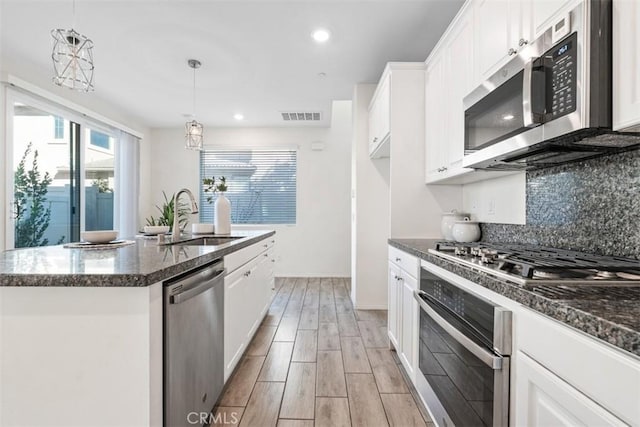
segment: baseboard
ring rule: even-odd
[[[350,279],[351,277],[350,276],[332,275],[323,274],[317,275],[312,274],[303,276],[301,275],[276,274],[275,277],[278,278],[331,278],[346,279]]]
[[[388,308],[386,304],[358,304],[353,307],[357,310],[387,310]]]

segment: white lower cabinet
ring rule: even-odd
[[[515,402],[515,425],[538,426],[597,426],[640,425],[640,362],[638,358],[603,343],[566,325],[523,307],[518,313],[516,333],[518,341],[515,369],[515,385],[511,395]]]
[[[400,330],[399,313],[401,312],[401,308],[399,305],[401,288],[399,283],[400,273],[400,269],[394,264],[390,262],[389,265],[388,290],[388,319],[387,323],[388,329],[388,335],[392,345],[397,349],[400,347]]]
[[[419,287],[417,278],[419,265],[417,258],[390,246],[389,251],[389,275],[388,326],[388,333],[390,341],[396,350],[399,358],[412,381],[414,381],[417,363],[418,327],[418,305],[413,296],[413,291]]]
[[[399,354],[402,363],[411,379],[413,379],[416,371],[418,342],[419,324],[419,307],[414,297],[414,291],[418,286],[418,280],[405,272],[403,272],[401,279],[401,302],[402,324],[402,337]]]
[[[254,335],[266,313],[274,294],[273,262],[275,238],[271,237],[253,245],[231,254],[229,264],[233,271],[228,271],[225,277],[224,314],[224,364],[225,368],[224,377],[226,381],[236,366]],[[225,267],[227,264],[227,257],[225,257]]]
[[[516,425],[535,427],[562,426],[570,427],[579,425],[586,426],[621,426],[625,424],[582,393],[525,354],[520,351],[518,358],[516,401]]]

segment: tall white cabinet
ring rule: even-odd
[[[388,300],[387,283],[387,262],[386,246],[388,238],[409,238],[414,237],[437,238],[440,234],[440,218],[442,213],[455,209],[461,209],[462,197],[460,188],[431,188],[424,184],[425,156],[424,134],[425,130],[425,63],[388,63],[377,85],[357,85],[354,97],[354,121],[352,181],[352,299],[357,309],[386,309]],[[373,135],[385,135],[382,150],[389,153],[383,157],[372,153]],[[387,112],[380,119],[379,111]],[[371,123],[382,119],[382,123]],[[380,105],[386,100],[386,105]],[[386,121],[388,117],[388,132]]]

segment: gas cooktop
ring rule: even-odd
[[[545,285],[640,286],[640,261],[622,257],[604,256],[554,248],[529,245],[487,243],[483,242],[469,243],[460,243],[449,241],[441,241],[436,244],[436,249],[429,249],[430,253],[457,263],[469,266],[497,277],[515,282],[526,286]]]

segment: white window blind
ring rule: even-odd
[[[233,224],[296,224],[297,162],[297,150],[285,149],[262,150],[254,149],[252,150],[201,150],[200,172],[201,184],[203,178],[216,177],[216,184],[221,176],[226,177],[228,189],[225,195],[231,202],[231,219]],[[206,223],[213,223],[215,195],[210,205],[206,200],[210,193],[204,193],[204,186],[201,185],[200,194],[201,205],[200,220]]]

